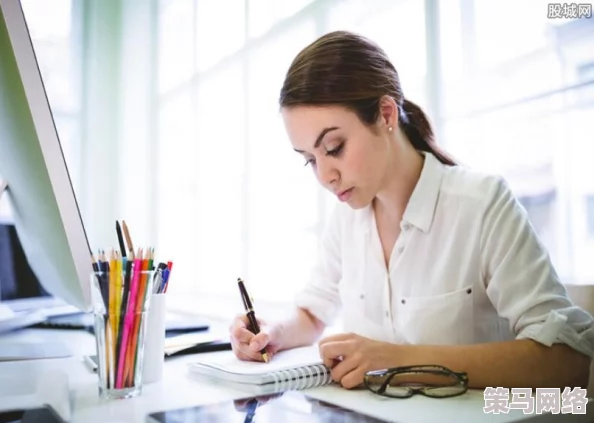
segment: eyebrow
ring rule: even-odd
[[[328,127],[323,129],[318,136],[313,146],[314,149],[319,147],[325,135],[329,132],[339,129],[340,128],[335,126],[333,127]],[[304,153],[304,151],[296,149],[293,149],[297,152],[300,153]]]

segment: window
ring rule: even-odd
[[[289,18],[312,2],[312,0],[296,0],[288,1],[264,0],[248,0],[249,16],[248,14],[249,24],[249,38],[258,38],[264,34],[280,21],[284,19]]]
[[[196,33],[197,71],[205,71],[222,59],[238,51],[244,45],[246,23],[244,2],[235,0],[198,0],[195,28]]]
[[[283,128],[278,103],[278,98],[285,74],[293,57],[314,38],[314,26],[312,20],[305,20],[282,35],[271,40],[257,50],[249,58],[247,151],[248,175],[247,201],[248,219],[248,271],[256,298],[272,300],[289,296],[307,280],[309,268],[313,263],[317,242],[315,229],[318,220],[317,185],[310,168],[303,167],[303,159],[293,151]]]
[[[590,20],[547,20],[548,3],[536,0],[491,2],[487,0],[376,0],[299,0],[284,2],[268,0],[152,0],[142,13],[157,13],[156,21],[126,7],[121,25],[138,24],[143,34],[156,34],[155,44],[147,37],[142,63],[158,51],[158,78],[147,74],[130,84],[134,68],[113,73],[126,90],[121,106],[154,102],[146,106],[152,127],[136,132],[133,124],[147,120],[144,110],[119,116],[125,129],[117,133],[128,150],[144,143],[155,148],[153,187],[148,185],[138,201],[157,215],[156,244],[162,255],[175,259],[177,283],[170,291],[194,299],[205,293],[237,296],[235,278],[243,276],[258,300],[286,301],[306,282],[316,257],[318,236],[338,200],[318,185],[314,174],[292,150],[278,108],[278,95],[288,67],[297,52],[323,33],[341,28],[365,35],[383,47],[399,72],[405,97],[425,108],[435,127],[439,142],[464,164],[484,172],[498,173],[507,178],[565,281],[594,280],[591,197],[594,190],[594,145],[591,141],[590,121],[594,110],[594,46]],[[82,80],[78,41],[85,35],[77,11],[84,2],[57,1],[24,0],[53,111],[78,193],[92,192],[77,182],[86,162],[102,137],[86,137],[80,112],[91,113],[84,94],[106,79]],[[137,201],[121,186],[106,203],[115,212]],[[109,40],[126,44],[122,51],[130,54],[130,30]],[[82,209],[93,207],[93,198],[83,195]],[[139,63],[133,54],[115,63]],[[437,17],[439,26],[427,26]]]
[[[158,183],[156,203],[159,224],[158,243],[160,254],[174,259],[177,273],[190,278],[194,271],[193,264],[197,255],[195,238],[198,215],[198,206],[196,192],[196,163],[198,155],[194,119],[195,111],[193,107],[194,97],[191,91],[185,90],[161,103],[159,114],[159,136],[157,176]]]
[[[195,7],[193,1],[183,0],[161,0],[159,4],[160,8],[159,19],[159,71],[159,93],[165,93],[191,78],[195,71],[194,39],[195,17]]]
[[[594,194],[590,194],[585,197],[585,206],[586,212],[587,228],[588,236],[594,240]]]
[[[590,182],[594,175],[586,157],[592,157],[594,147],[589,140],[586,116],[592,114],[590,84],[594,84],[583,66],[592,61],[594,48],[588,31],[581,29],[585,22],[552,20],[547,19],[547,4],[537,1],[493,3],[485,0],[462,0],[441,8],[440,32],[448,37],[443,51],[459,52],[449,57],[443,54],[444,70],[442,77],[443,143],[459,160],[481,171],[502,174],[509,182],[516,195],[527,209],[532,223],[541,239],[550,252],[558,271],[564,281],[584,281],[594,276],[591,257],[594,252],[593,246],[582,236],[584,219],[581,199],[594,188]],[[464,37],[457,35],[460,27]]]
[[[196,200],[198,207],[194,216],[190,218],[195,224],[195,232],[189,232],[183,245],[195,245],[196,253],[191,261],[195,269],[196,283],[199,291],[220,292],[237,294],[236,279],[240,276],[246,277],[242,265],[243,240],[242,235],[244,230],[242,217],[245,211],[242,194],[245,188],[243,184],[245,152],[244,117],[243,111],[244,101],[243,68],[241,62],[236,61],[227,68],[200,82],[197,87],[195,116],[197,129],[196,139],[192,141],[197,150],[193,160],[195,172],[193,180],[196,188],[191,194]]]

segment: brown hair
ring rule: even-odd
[[[340,105],[354,111],[364,124],[371,125],[375,124],[379,116],[379,102],[382,96],[389,95],[394,99],[399,109],[399,124],[415,149],[433,153],[439,161],[448,165],[456,165],[455,161],[435,143],[434,136],[429,120],[419,106],[404,98],[397,71],[381,48],[371,41],[359,35],[344,31],[335,31],[324,35],[302,50],[293,61],[287,73],[280,95],[280,107],[287,107],[306,105]]]

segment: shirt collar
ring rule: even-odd
[[[407,205],[403,218],[403,222],[407,222],[413,225],[425,233],[429,231],[433,220],[444,173],[444,166],[433,154],[426,152],[421,152],[425,158],[420,177],[415,187]]]
[[[425,233],[429,231],[432,223],[439,195],[441,185],[444,173],[444,165],[432,154],[427,152],[421,151],[421,153],[425,158],[420,176],[407,205],[403,216],[402,223],[409,223]],[[373,222],[373,207],[371,203],[357,214],[362,229],[366,231],[370,229],[370,222]]]

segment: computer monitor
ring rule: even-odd
[[[15,228],[30,266],[42,286],[51,294],[82,311],[90,311],[91,305],[89,283],[92,267],[91,252],[52,114],[25,17],[19,0],[0,0],[0,178],[7,179],[8,187],[5,195],[9,196]]]

